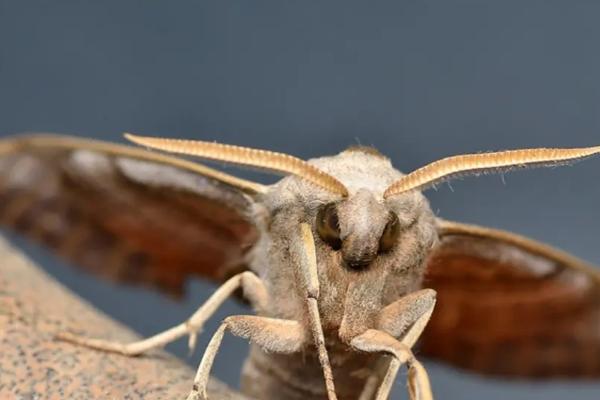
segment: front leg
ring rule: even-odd
[[[436,292],[432,289],[422,289],[405,296],[383,308],[378,315],[377,329],[381,330],[402,341],[407,346],[412,348],[422,333],[430,318],[435,306],[436,298]]]
[[[244,297],[248,299],[254,309],[259,313],[265,310],[269,299],[267,291],[262,281],[253,272],[243,272],[231,278],[218,288],[202,306],[186,321],[174,327],[148,338],[132,343],[124,343],[92,338],[88,338],[65,332],[57,334],[57,339],[68,341],[80,345],[98,350],[117,353],[129,356],[135,356],[146,352],[154,348],[161,347],[185,335],[189,335],[189,346],[191,351],[195,346],[197,334],[202,328],[207,319],[211,317],[218,308],[233,292],[241,287],[243,289]]]
[[[304,328],[298,321],[269,318],[256,316],[231,316],[226,318],[211,339],[206,349],[196,374],[192,390],[186,400],[204,400],[208,398],[206,390],[209,378],[210,371],[226,330],[238,337],[244,338],[261,347],[264,351],[282,354],[288,354],[300,351],[306,343],[306,333]]]
[[[328,354],[325,344],[325,340],[318,307],[318,300],[320,292],[320,287],[318,279],[318,275],[315,244],[311,229],[309,225],[305,223],[300,223],[299,240],[295,241],[290,250],[294,254],[301,282],[300,283],[304,293],[304,299],[306,302],[308,314],[307,314],[313,341],[318,353],[319,360],[323,371],[328,400],[337,400],[332,371]]]
[[[383,400],[387,399],[400,366],[407,362],[409,366],[409,391],[412,399],[431,399],[432,397],[428,376],[424,368],[414,357],[411,350],[429,321],[435,305],[435,290],[425,289],[410,294],[387,306],[379,313],[377,327],[356,337],[351,341],[351,345],[359,350],[369,352],[383,352],[392,355],[392,359],[389,363],[382,381],[378,383],[380,375],[370,377],[360,398]]]

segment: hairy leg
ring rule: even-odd
[[[431,289],[423,289],[418,291],[411,293],[401,298],[385,307],[379,312],[377,322],[377,329],[381,330],[402,341],[410,347],[414,346],[425,326],[415,327],[416,322],[420,320],[426,325],[434,308],[436,300],[436,292]],[[429,315],[426,319],[421,318],[425,315]]]
[[[370,330],[353,339],[352,345],[359,350],[371,352],[384,352],[390,354],[392,358],[380,383],[375,398],[379,400],[387,399],[392,386],[401,365],[406,362],[409,366],[409,391],[412,399],[432,399],[429,381],[425,369],[413,356],[411,350],[427,324],[435,307],[435,292],[429,288],[410,294],[387,306],[380,312],[378,320],[378,330]],[[370,378],[361,395],[361,399],[368,399],[373,398],[376,386],[374,382],[379,380],[380,372],[376,372],[375,376]]]
[[[202,328],[207,319],[211,317],[218,308],[234,291],[241,287],[245,296],[257,312],[264,310],[268,302],[268,294],[262,281],[252,272],[244,272],[232,277],[217,289],[209,298],[187,321],[153,336],[133,343],[123,343],[78,336],[66,332],[58,334],[56,338],[84,346],[104,351],[113,352],[130,356],[135,356],[167,344],[186,335],[190,336],[189,344],[190,350],[194,348],[197,335]]]
[[[387,375],[389,368],[391,360],[387,357],[383,357],[378,360],[374,368],[374,372],[369,376],[366,382],[360,395],[359,400],[373,400],[382,384],[382,379]]]
[[[192,400],[204,400],[208,398],[206,390],[210,373],[214,360],[222,341],[225,331],[229,330],[233,335],[244,338],[257,345],[267,352],[287,354],[300,351],[306,342],[306,331],[298,321],[268,318],[256,316],[232,316],[225,319],[210,341],[207,347],[197,371],[194,381],[193,388],[187,399]]]
[[[313,342],[317,349],[320,363],[323,371],[328,398],[330,400],[337,400],[332,372],[328,354],[325,345],[325,340],[318,308],[319,286],[314,240],[310,226],[302,222],[300,225],[300,239],[291,250],[295,252],[303,288],[308,311],[308,317],[313,338]]]

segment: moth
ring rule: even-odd
[[[389,159],[369,147],[352,147],[336,155],[304,161],[286,154],[208,142],[127,135],[128,140],[153,150],[63,136],[43,135],[17,136],[0,141],[0,221],[95,273],[117,281],[148,285],[178,295],[187,279],[196,276],[222,283],[219,288],[186,322],[137,343],[117,343],[63,333],[61,338],[82,346],[134,356],[187,335],[192,349],[199,331],[224,300],[240,290],[257,314],[227,317],[213,335],[202,359],[187,399],[207,399],[206,386],[211,367],[225,332],[248,339],[253,344],[242,371],[242,391],[257,399],[386,399],[402,365],[408,368],[408,390],[412,399],[432,399],[428,375],[413,351],[419,338],[419,353],[468,370],[491,375],[521,377],[600,377],[600,273],[590,265],[566,253],[521,236],[499,230],[447,221],[435,216],[422,192],[435,184],[458,177],[574,162],[600,153],[600,147],[569,149],[531,149],[455,156],[439,160],[405,175],[393,167]],[[270,171],[284,176],[279,182],[267,186],[235,177],[184,158],[171,157],[167,152]]]

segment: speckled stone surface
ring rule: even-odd
[[[154,351],[145,356],[133,358],[91,350],[54,340],[53,333],[66,330],[90,336],[128,341],[135,339],[135,335],[122,326],[108,318],[60,285],[52,278],[34,266],[0,237],[0,399],[30,400],[53,399],[129,399],[185,399],[191,387],[194,372],[182,362],[162,351]],[[231,391],[219,382],[213,381],[209,390],[210,399],[243,399],[243,397]]]

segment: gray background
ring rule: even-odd
[[[306,158],[336,152],[354,143],[372,144],[390,156],[399,168],[407,171],[438,158],[456,153],[535,146],[578,146],[600,144],[600,3],[592,1],[416,1],[360,2],[199,1],[0,1],[0,136],[33,129],[120,140],[123,131],[214,140],[287,152]],[[428,193],[439,216],[513,230],[557,245],[599,265],[600,261],[600,185],[600,160],[596,159],[568,168],[528,171],[506,176],[464,180]],[[195,281],[183,305],[141,289],[125,289],[81,275],[42,251],[18,241],[64,283],[116,318],[147,335],[182,321],[209,295],[209,285]],[[600,383],[511,383],[481,378],[429,363],[435,392],[442,398],[532,399],[599,398]],[[216,375],[234,385],[246,347],[244,342],[228,338],[215,366]],[[226,314],[245,311],[231,302],[205,331],[212,332]],[[168,348],[185,357],[185,340]],[[404,398],[402,377],[397,383],[397,396]],[[195,366],[200,356],[198,351],[188,362]]]

